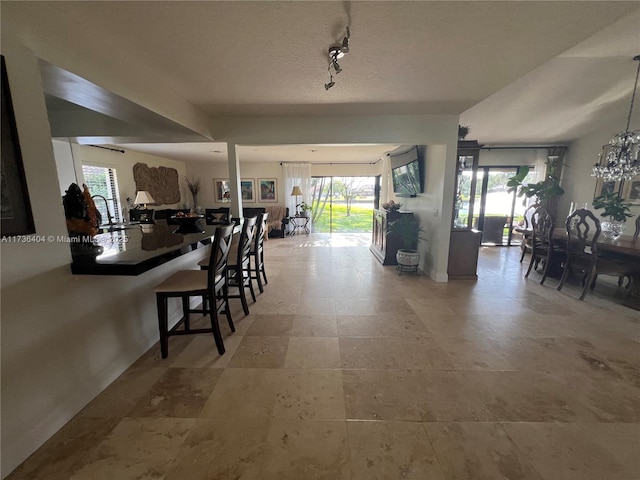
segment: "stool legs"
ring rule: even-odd
[[[168,355],[168,337],[167,314],[167,297],[160,293],[156,293],[157,300],[157,304],[160,340],[161,356],[164,360]]]

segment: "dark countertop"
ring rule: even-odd
[[[98,275],[120,275],[133,276],[141,274],[180,256],[211,244],[217,226],[205,225],[204,221],[197,221],[195,231],[202,230],[197,233],[177,233],[177,229],[183,226],[173,225],[168,225],[166,221],[159,220],[153,225],[133,225],[125,229],[96,235],[93,240],[95,247],[71,243],[72,259],[71,269],[73,274]]]

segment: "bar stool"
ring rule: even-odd
[[[250,259],[249,255],[252,247],[256,232],[257,217],[251,217],[249,218],[244,218],[243,226],[241,232],[236,258],[230,259],[227,265],[227,274],[229,287],[238,287],[238,295],[229,295],[229,298],[240,298],[245,315],[249,315],[249,310],[246,296],[245,289],[249,288],[254,303],[256,299],[251,280]]]
[[[228,304],[228,284],[226,271],[234,224],[217,228],[214,237],[208,264],[215,267],[207,270],[186,270],[177,272],[155,287],[162,359],[168,357],[168,336],[181,335],[204,333],[212,333],[220,356],[224,354],[225,350],[218,322],[218,313],[225,312],[231,331],[235,331]],[[170,330],[168,326],[168,319],[167,300],[171,297],[180,297],[182,302],[183,317]],[[189,313],[202,313],[205,317],[209,312],[211,319],[211,328],[190,328]],[[192,296],[202,296],[202,309],[190,309],[189,301]],[[206,308],[208,300],[211,308]],[[184,328],[179,330],[181,324]]]
[[[268,282],[264,266],[264,242],[266,230],[266,226],[269,214],[268,211],[258,216],[257,226],[257,230],[254,243],[250,253],[251,258],[253,258],[253,265],[251,269],[251,280],[256,279],[260,293],[264,292],[263,284],[261,276],[264,278],[264,285],[268,284]]]

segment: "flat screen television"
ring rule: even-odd
[[[423,183],[422,166],[422,162],[418,155],[417,146],[401,153],[395,154],[392,152],[389,154],[391,163],[391,170],[394,194],[399,197],[414,197],[418,194],[423,192],[422,187]]]

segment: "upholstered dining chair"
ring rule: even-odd
[[[228,291],[226,271],[234,224],[217,228],[214,237],[209,258],[209,265],[215,267],[204,270],[186,270],[177,272],[155,287],[158,313],[161,353],[162,358],[166,358],[168,354],[168,336],[205,333],[212,333],[214,338],[217,349],[220,355],[224,354],[225,350],[217,316],[224,311],[226,315],[231,331],[235,331],[228,304]],[[168,325],[168,298],[179,297],[182,302],[183,318],[170,329]],[[201,313],[205,316],[210,314],[211,328],[191,328],[189,316],[192,313]],[[202,309],[190,309],[190,298],[195,296],[202,297]],[[184,329],[178,329],[182,325]]]
[[[533,268],[537,268],[538,264],[542,261],[544,265],[540,284],[544,284],[547,277],[553,256],[559,253],[559,249],[554,250],[553,233],[554,225],[553,219],[547,210],[541,206],[537,206],[530,218],[532,232],[529,239],[531,251],[531,259],[525,277],[527,278]]]
[[[565,224],[567,233],[567,252],[562,276],[557,289],[561,291],[571,271],[577,271],[583,274],[582,279],[583,290],[579,299],[583,301],[589,290],[594,288],[598,274],[618,276],[626,276],[629,272],[629,266],[627,262],[613,258],[600,256],[598,250],[598,242],[601,232],[600,220],[589,210],[585,209],[578,209],[568,217]]]
[[[251,280],[250,253],[256,233],[257,227],[257,217],[244,218],[244,220],[237,248],[237,252],[234,258],[230,258],[227,267],[228,286],[238,288],[238,295],[233,295],[229,294],[229,298],[240,298],[245,315],[249,315],[249,311],[245,289],[249,287],[253,302],[257,301]]]
[[[269,213],[265,212],[257,217],[257,223],[255,239],[250,254],[250,258],[252,259],[251,272],[251,279],[257,281],[258,286],[260,293],[264,293],[263,282],[263,278],[265,286],[268,282],[264,265],[264,243]]]

